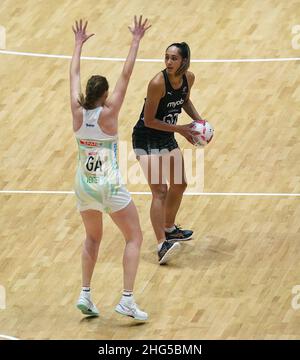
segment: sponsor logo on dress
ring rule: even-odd
[[[184,103],[184,99],[181,98],[181,99],[175,102],[176,101],[170,102],[167,104],[167,108],[171,107],[172,108],[176,108],[174,107],[179,106],[183,104]]]
[[[92,147],[99,146],[100,144],[99,142],[88,140],[80,139],[80,144],[83,145]]]

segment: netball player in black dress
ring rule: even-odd
[[[160,264],[166,263],[169,259],[180,247],[179,241],[191,240],[193,230],[183,230],[175,225],[175,218],[181,203],[183,194],[187,186],[184,168],[183,157],[174,136],[175,131],[192,143],[195,132],[191,130],[190,124],[182,125],[177,125],[177,119],[182,109],[194,120],[200,120],[201,117],[193,105],[189,97],[191,88],[195,78],[194,74],[188,70],[190,62],[190,50],[188,44],[184,43],[173,43],[166,49],[165,58],[166,69],[157,74],[149,83],[144,106],[139,119],[133,130],[132,138],[134,151],[146,177],[152,193],[152,201],[150,213],[151,220],[158,243],[158,258]]]

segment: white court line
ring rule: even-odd
[[[198,196],[278,196],[300,197],[300,194],[294,193],[226,193],[188,193],[188,192],[183,195]],[[208,60],[200,59],[195,59],[190,62],[198,62],[209,63],[218,62],[222,63],[227,62],[263,62],[286,61],[299,61],[300,58],[263,58],[259,59],[206,59]],[[58,58],[71,59],[71,56],[65,55],[61,55],[45,54],[37,53],[21,52],[4,50],[0,50],[0,54],[16,55],[21,56],[43,57],[54,58]],[[74,191],[46,191],[12,190],[0,190],[0,193],[13,194],[19,194],[17,193],[26,194],[74,194]],[[83,56],[82,59],[89,60],[112,61],[125,61],[125,58],[115,58],[93,57],[87,57]],[[164,62],[160,59],[138,59],[135,61],[144,62]],[[150,195],[152,192],[131,192],[131,194],[136,195]]]
[[[75,194],[75,192],[73,191],[56,191],[38,190],[0,190],[0,194]]]
[[[3,338],[3,339],[12,340],[21,340],[18,338],[6,335],[1,335],[0,333],[0,339]]]
[[[221,193],[205,192],[187,192],[182,195],[189,196],[270,196],[281,197],[285,196],[292,197],[300,197],[300,193],[246,193],[230,192],[226,193],[220,192]],[[152,193],[150,192],[131,192],[131,194],[136,195],[147,195]]]
[[[300,193],[250,193],[228,192],[222,192],[218,193],[208,192],[187,192],[183,194],[186,196],[255,196],[286,197],[300,197]],[[0,190],[0,194],[47,194],[52,195],[50,194],[59,195],[63,194],[72,195],[76,193],[73,191],[58,191],[36,190]],[[151,192],[130,192],[130,194],[135,195],[151,195]]]
[[[295,61],[299,61],[300,57],[296,57],[292,58],[260,58],[228,59],[194,59],[190,61],[193,63],[225,63],[256,62],[274,62]],[[26,56],[35,57],[58,58],[67,59],[71,59],[71,56],[67,55],[63,55],[47,54],[39,53],[23,52],[4,50],[0,50],[0,54],[9,55]],[[124,58],[118,58],[100,57],[96,57],[82,56],[81,59],[86,60],[110,61],[123,62],[127,59]],[[136,59],[137,62],[164,62],[163,59]]]

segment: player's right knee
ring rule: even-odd
[[[86,236],[86,241],[94,243],[100,243],[101,239],[101,234],[90,234]]]
[[[140,228],[136,228],[132,233],[130,236],[130,240],[128,241],[133,241],[135,244],[140,246],[142,244],[143,238],[142,232]]]
[[[168,190],[166,185],[161,185],[163,186],[158,186],[152,189],[152,192],[153,198],[159,199],[161,200],[165,200],[167,196]]]

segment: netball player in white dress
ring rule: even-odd
[[[99,312],[91,298],[90,284],[95,265],[102,236],[102,213],[108,213],[121,231],[126,241],[123,259],[124,283],[124,290],[120,301],[115,310],[119,313],[132,317],[138,320],[147,320],[148,315],[139,309],[134,300],[133,293],[134,283],[138,267],[142,235],[136,208],[126,188],[122,185],[117,160],[117,139],[118,117],[133,69],[137,54],[140,41],[148,28],[147,19],[143,22],[141,16],[138,22],[135,16],[133,26],[128,28],[132,34],[132,40],[129,52],[121,73],[112,94],[108,98],[108,83],[105,77],[98,75],[92,76],[87,83],[85,96],[81,93],[80,76],[80,58],[83,45],[93,34],[86,34],[87,22],[83,24],[81,19],[72,29],[75,35],[75,46],[70,68],[70,84],[71,106],[73,121],[73,128],[77,142],[79,152],[75,188],[77,203],[86,231],[86,235],[82,252],[82,289],[76,306],[86,315],[98,316]]]

